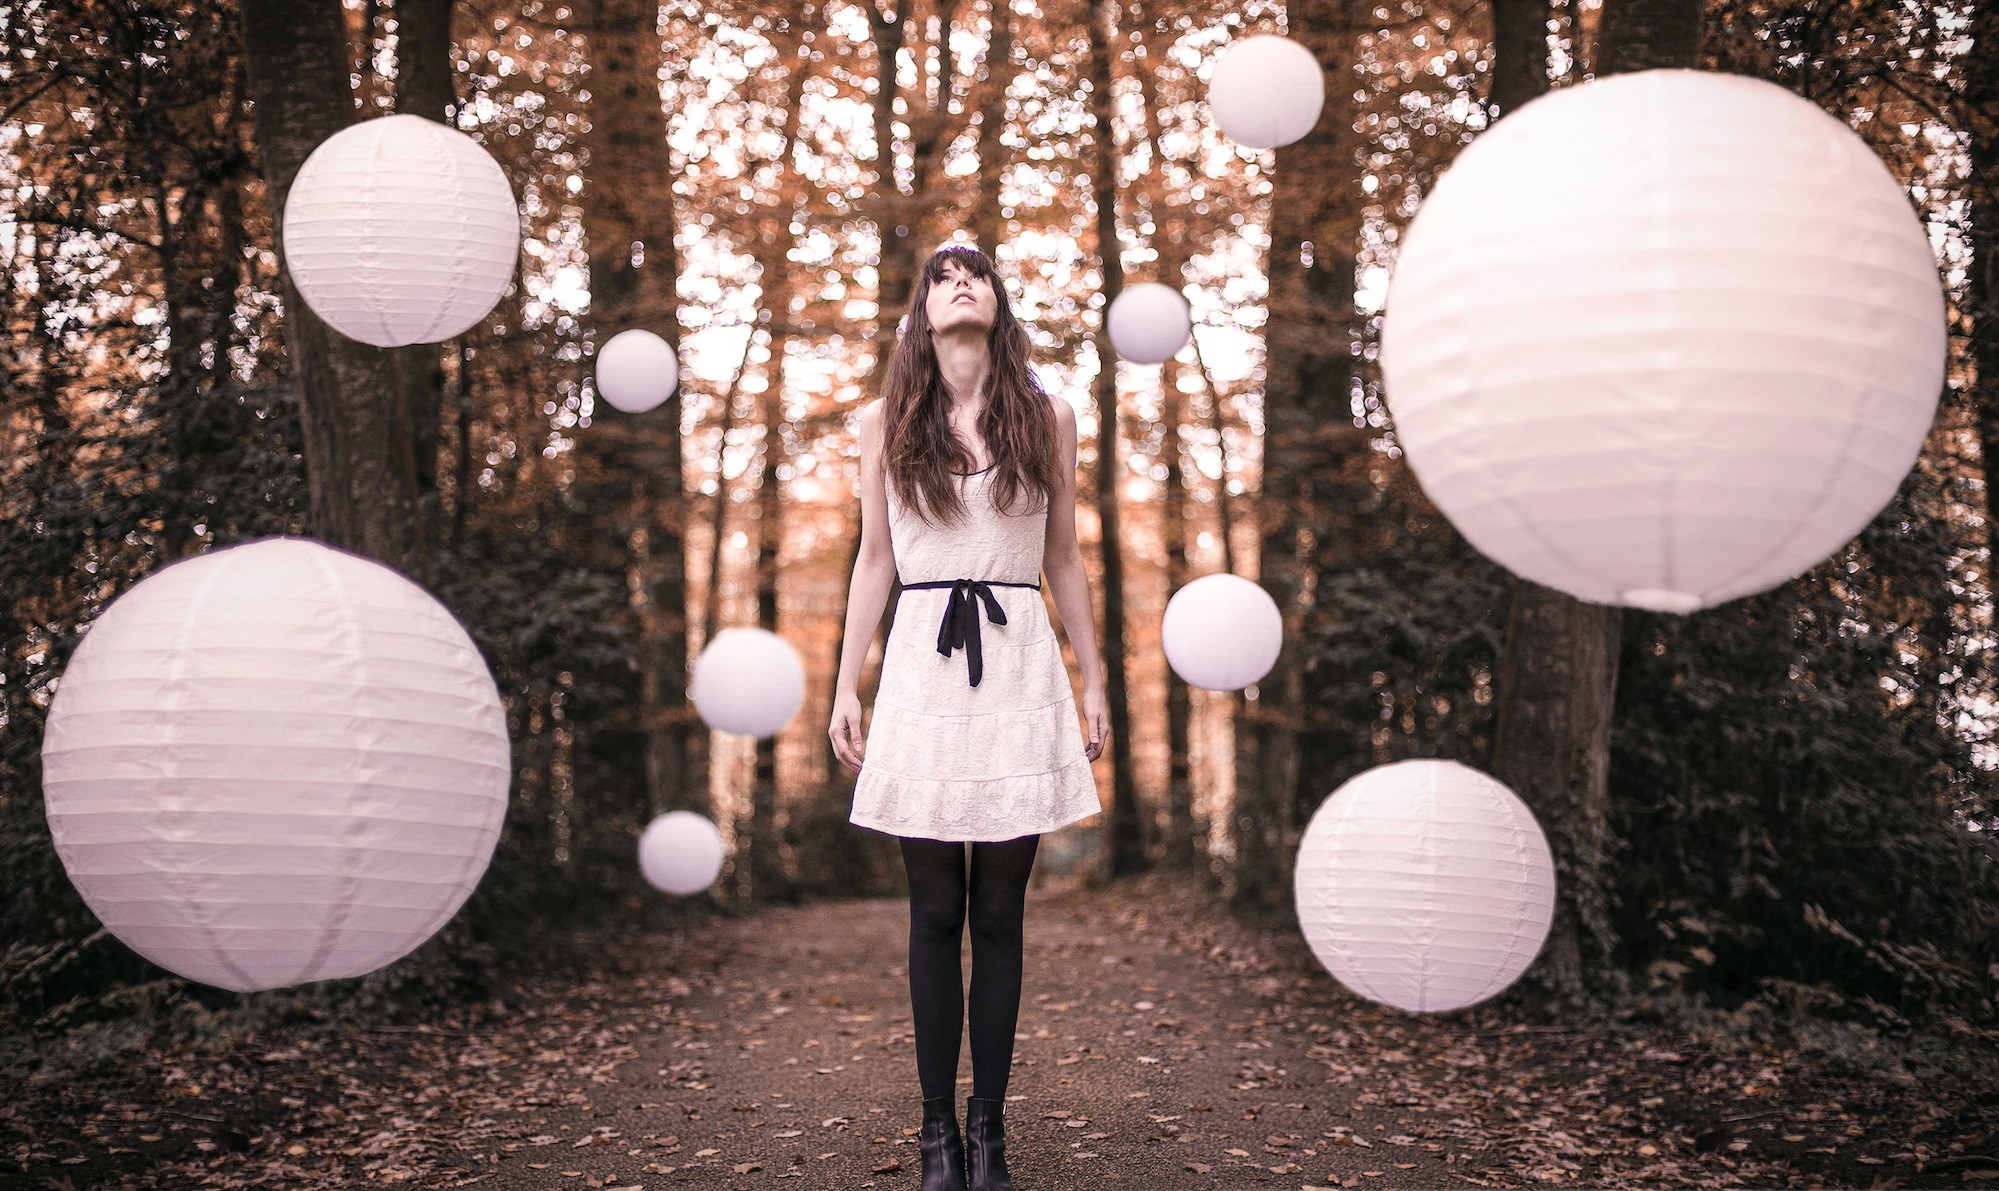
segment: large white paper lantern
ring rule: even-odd
[[[1465,148],[1413,218],[1388,288],[1381,354],[1386,397],[1399,440],[1425,491],[1475,547],[1524,577],[1589,601],[1684,613],[1771,588],[1827,558],[1876,516],[1914,463],[1932,421],[1945,370],[1945,301],[1929,240],[1904,190],[1860,136],[1814,104],[1760,79],[1685,70],[1653,70],[1596,80],[1531,100]]]
[[[802,704],[805,670],[796,649],[781,637],[759,627],[736,627],[719,631],[697,659],[688,695],[705,722],[715,730],[761,738],[778,734]]]
[[[1178,291],[1164,284],[1147,282],[1124,287],[1107,311],[1108,331],[1118,355],[1130,363],[1145,365],[1159,364],[1171,359],[1189,340],[1192,325],[1188,303]]]
[[[506,815],[511,766],[506,720],[493,679],[474,643],[447,609],[414,583],[378,563],[303,539],[272,539],[218,550],[168,566],[124,592],[95,621],[65,669],[47,722],[42,752],[47,817],[59,857],[77,890],[104,926],[140,955],[191,980],[243,992],[364,975],[409,954],[452,918],[487,868]]]
[[[1230,139],[1250,148],[1267,149],[1287,145],[1306,136],[1317,123],[1324,101],[1324,75],[1312,52],[1297,41],[1277,35],[1257,35],[1232,42],[1218,54],[1209,82],[1208,103],[1215,122]]]
[[[1546,938],[1554,910],[1555,882],[1552,854],[1532,811],[1503,783],[1454,761],[1410,760],[1373,768],[1347,781],[1316,809],[1302,838],[1294,871],[1295,901],[1301,927],[1314,954],[1336,979],[1362,997],[1410,1011],[1444,1011],[1471,1005],[1503,991],[1531,965]]]
[[[511,284],[520,244],[518,207],[504,170],[476,141],[442,123],[411,114],[366,119],[329,137],[307,158],[290,187],[281,227],[285,265],[305,301],[320,318],[349,338],[381,347],[444,341],[469,330],[490,312]]]
[[[1215,573],[1191,581],[1171,596],[1162,619],[1162,641],[1165,654],[1175,673],[1192,686],[1219,691],[1238,690],[1262,679],[1275,663],[1282,645],[1282,616],[1274,600],[1262,586],[1232,573]]]
[[[642,873],[649,884],[661,891],[683,896],[695,894],[707,889],[719,875],[725,858],[725,847],[718,829],[708,818],[689,811],[672,811],[658,816],[646,827],[639,840],[639,855]]]
[[[628,329],[610,338],[598,351],[595,370],[596,390],[614,408],[627,413],[643,413],[659,406],[676,390],[678,382],[678,360],[672,345],[655,333],[641,329]]]

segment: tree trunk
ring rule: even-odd
[[[658,72],[663,55],[654,0],[600,0],[580,12],[593,67],[584,227],[590,254],[591,316],[599,346],[619,331],[639,325],[660,334],[678,349],[676,220]],[[613,472],[647,477],[625,522],[635,526],[631,548],[642,564],[634,600],[639,612],[639,714],[645,736],[646,787],[652,816],[679,808],[709,812],[706,733],[687,705],[686,543],[683,528],[690,504],[684,491],[681,428],[683,401],[678,387],[664,405],[635,418],[605,410],[588,431],[593,447]]]
[[[1352,88],[1342,85],[1356,51],[1356,38],[1372,18],[1362,0],[1304,0],[1289,7],[1291,35],[1311,50],[1327,75],[1325,109],[1313,130],[1298,142],[1277,150],[1272,196],[1262,490],[1256,508],[1259,538],[1259,580],[1285,615],[1283,646],[1271,672],[1245,694],[1236,726],[1235,856],[1229,883],[1231,900],[1240,908],[1271,911],[1288,905],[1298,829],[1305,614],[1312,599],[1312,556],[1341,557],[1340,526],[1349,515],[1343,477],[1367,450],[1367,434],[1352,425],[1351,400],[1359,317],[1354,309],[1355,257],[1360,245],[1361,197],[1356,171]]]
[[[1497,709],[1492,774],[1523,798],[1546,830],[1556,863],[1557,906],[1549,937],[1532,978],[1555,1006],[1580,1002],[1587,995],[1591,974],[1608,961],[1611,942],[1603,867],[1607,828],[1609,751],[1622,621],[1621,609],[1581,601],[1517,577],[1496,684]]]
[[[715,466],[717,481],[712,515],[713,531],[708,562],[708,575],[701,640],[704,649],[717,635],[723,597],[724,543],[727,532],[730,486],[726,472],[728,437],[734,426],[735,403],[757,339],[757,332],[754,326],[746,340],[741,358],[719,403],[719,418]]]
[[[1964,90],[1963,105],[1971,166],[1969,176],[1969,232],[1973,257],[1968,270],[1966,304],[1970,322],[1970,354],[1975,370],[1973,401],[1977,417],[1985,491],[1988,556],[1985,579],[1988,590],[1993,589],[1992,573],[1999,564],[1999,0],[1983,0],[1975,5],[1971,22],[1974,52],[1960,59]]]
[[[780,468],[785,459],[785,363],[792,334],[790,277],[781,251],[759,263],[766,314],[771,322],[767,383],[761,397],[762,457],[758,492],[757,613],[759,626],[775,634],[780,631],[779,583],[784,535],[784,510]],[[750,896],[763,903],[795,898],[796,885],[783,866],[777,757],[778,736],[757,740],[752,787],[750,837]]]
[[[1190,760],[1191,696],[1190,686],[1169,666],[1166,681],[1168,768],[1164,831],[1159,852],[1161,864],[1175,868],[1192,868],[1197,858],[1193,816],[1193,785]],[[1161,507],[1168,590],[1175,593],[1190,580],[1186,546],[1187,525],[1181,429],[1187,414],[1186,402],[1177,384],[1182,367],[1175,361],[1161,367],[1163,431],[1160,450],[1166,470]]]
[[[413,113],[451,125],[458,100],[456,96],[452,22],[455,0],[396,0],[397,42],[396,110],[400,113]]]
[[[1175,868],[1191,868],[1198,856],[1194,828],[1190,741],[1192,701],[1190,687],[1169,665],[1165,674],[1168,770],[1163,829],[1157,853],[1160,864]],[[1187,403],[1176,382],[1183,373],[1177,359],[1160,366],[1162,432],[1159,453],[1165,469],[1160,510],[1169,598],[1190,580],[1186,546],[1186,487],[1184,479],[1182,429],[1188,415]],[[1134,29],[1135,71],[1140,84],[1140,109],[1150,153],[1152,187],[1146,194],[1158,232],[1153,243],[1157,261],[1157,281],[1180,291],[1183,286],[1188,250],[1185,241],[1169,227],[1163,185],[1165,160],[1157,120],[1156,64],[1143,37],[1146,21],[1145,5],[1140,4]]]
[[[397,0],[396,108],[399,113],[414,114],[450,124],[456,102],[451,19],[455,0]],[[425,540],[434,543],[442,540],[442,512],[438,484],[439,443],[445,383],[444,355],[456,352],[450,345],[414,344],[391,350],[403,402],[410,412],[419,514]]]
[[[419,579],[427,578],[427,554],[419,528],[414,435],[387,352],[340,336],[308,309],[287,271],[283,284],[287,351],[300,408],[315,535],[330,544],[364,554]],[[244,47],[257,144],[274,230],[274,247],[282,254],[282,218],[291,183],[311,150],[355,120],[345,54],[346,30],[338,0],[244,0],[242,11]]]
[[[1702,7],[1698,0],[1605,0],[1600,18],[1597,77],[1661,68],[1697,69],[1700,65]],[[1545,88],[1546,59],[1542,25],[1536,25],[1534,40]],[[1546,7],[1537,3],[1531,20],[1544,21],[1551,15]]]
[[[1001,193],[1008,153],[1002,139],[1007,117],[1007,90],[1012,80],[1013,18],[1010,0],[992,0],[991,31],[983,65],[984,76],[980,86],[978,196],[975,204],[972,231],[980,249],[996,261],[1004,229]]]
[[[1092,0],[1090,16],[1090,107],[1093,123],[1094,158],[1091,170],[1094,195],[1096,241],[1102,274],[1103,312],[1096,335],[1097,372],[1093,389],[1098,412],[1098,446],[1095,473],[1095,497],[1099,517],[1104,612],[1102,654],[1113,766],[1108,875],[1117,876],[1142,871],[1147,865],[1146,833],[1132,768],[1131,725],[1125,651],[1125,588],[1119,508],[1119,484],[1123,477],[1119,448],[1119,401],[1116,354],[1108,330],[1108,310],[1123,288],[1123,271],[1116,210],[1117,150],[1113,121],[1111,49],[1117,26],[1115,0]]]
[[[880,237],[876,354],[866,392],[877,393],[892,356],[894,325],[909,304],[923,246],[922,220],[936,201],[930,190],[951,139],[947,132],[954,124],[949,108],[954,76],[952,54],[940,52],[935,100],[917,91],[905,96],[911,140],[912,183],[905,192],[896,179],[891,109],[896,90],[896,60],[907,37],[907,20],[912,0],[897,0],[897,12],[887,16],[871,5],[869,15],[877,51],[879,76],[875,108],[877,229]],[[940,44],[947,47],[959,0],[937,0]]]
[[[1212,379],[1196,333],[1191,341],[1195,364],[1208,400],[1207,421],[1217,443],[1218,473],[1215,490],[1217,530],[1223,555],[1223,572],[1235,574],[1233,499],[1228,488],[1228,471],[1229,451],[1226,433],[1228,420],[1224,405],[1224,397]]]
[[[1608,918],[1603,862],[1607,832],[1609,752],[1623,614],[1618,607],[1589,604],[1517,577],[1498,676],[1492,775],[1519,794],[1548,831],[1558,878],[1557,906],[1549,937],[1532,979],[1553,1009],[1579,1004],[1590,995],[1594,974],[1606,970],[1614,940]],[[1700,7],[1691,0],[1607,0],[1599,53],[1599,74],[1698,64]],[[1495,13],[1507,26],[1495,32],[1496,48],[1528,60],[1495,63],[1492,105],[1502,113],[1514,111],[1548,88],[1545,29],[1552,12],[1544,0],[1516,0]]]
[[[770,324],[770,355],[762,401],[763,447],[759,493],[759,532],[756,570],[758,625],[774,634],[780,631],[779,585],[785,524],[781,467],[787,455],[784,443],[786,359],[795,328],[791,308],[796,279],[786,251],[792,243],[790,208],[772,210],[759,259],[760,304]],[[784,836],[777,763],[777,736],[758,740],[753,779],[750,871],[753,897],[760,901],[797,900],[798,883],[783,864]],[[794,29],[800,34],[787,83],[784,124],[774,163],[782,176],[796,138],[812,61],[801,33],[814,20],[813,6],[806,5]]]

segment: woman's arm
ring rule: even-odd
[[[1049,508],[1042,567],[1065,633],[1080,666],[1084,683],[1083,711],[1088,727],[1088,758],[1096,760],[1107,741],[1109,727],[1104,705],[1104,678],[1095,640],[1093,611],[1085,568],[1076,531],[1075,505],[1077,457],[1077,423],[1074,409],[1065,399],[1052,398],[1057,421],[1060,458],[1057,490]]]
[[[863,667],[877,630],[895,577],[895,562],[887,525],[888,513],[880,460],[880,400],[864,408],[860,416],[860,479],[862,506],[861,537],[849,591],[846,617],[829,734],[837,758],[857,773],[861,769],[863,745],[858,687]]]

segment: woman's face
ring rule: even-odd
[[[997,298],[990,283],[974,274],[959,261],[947,260],[942,267],[942,277],[931,286],[926,296],[926,311],[933,334],[968,328],[990,330],[997,315]]]

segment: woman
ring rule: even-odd
[[[1071,406],[1042,392],[1029,365],[1029,338],[1002,296],[993,263],[977,249],[953,244],[934,254],[921,271],[881,398],[861,412],[862,535],[853,576],[829,735],[836,754],[857,776],[851,822],[898,836],[910,892],[909,979],[922,1107],[922,1191],[1014,1190],[1003,1159],[1003,1113],[1021,992],[1023,900],[1040,835],[1100,811],[1091,764],[1103,751],[1108,728],[1086,576],[1075,531],[1076,420]],[[904,582],[886,651],[863,763],[858,681],[894,577]],[[1087,745],[1079,737],[1068,673],[1038,588],[1043,573],[1083,672]],[[956,1065],[968,999],[973,1079],[962,1137],[955,1109]],[[973,955],[969,994],[961,988],[960,945],[969,905]]]

